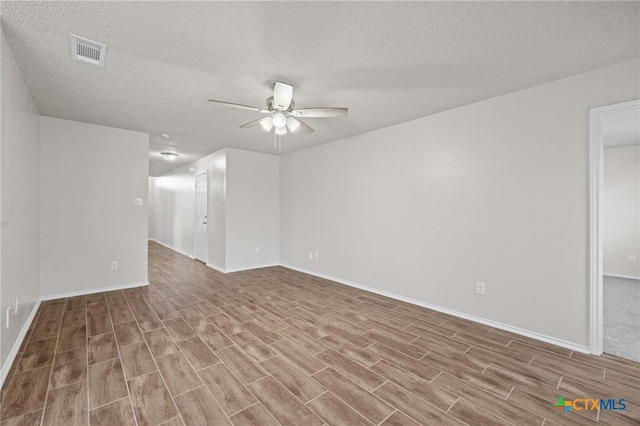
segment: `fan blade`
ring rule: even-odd
[[[342,116],[348,116],[348,108],[326,107],[320,107],[318,108],[308,108],[295,110],[290,113],[295,117],[316,118],[322,118]]]
[[[279,109],[287,110],[291,104],[293,97],[293,88],[291,85],[277,81],[274,84],[274,94],[273,98],[274,106]]]
[[[245,124],[239,127],[242,128],[250,128],[262,124],[263,121],[268,122],[269,126],[271,125],[271,117],[265,117],[258,119]],[[265,123],[266,127],[267,123]]]
[[[300,124],[299,128],[296,130],[300,133],[307,134],[313,133],[314,131],[314,129],[309,126],[305,123],[300,120],[297,120]]]
[[[228,106],[236,108],[248,110],[261,113],[269,113],[270,111],[255,107],[239,104],[223,101],[211,99],[207,101],[210,102]]]

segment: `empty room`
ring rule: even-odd
[[[319,425],[640,425],[640,1],[217,2],[213,1],[1,1],[0,9],[0,425],[74,425]]]

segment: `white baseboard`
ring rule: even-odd
[[[0,371],[0,388],[2,387],[7,376],[9,372],[19,350],[26,336],[30,326],[34,319],[39,307],[41,302],[37,300],[32,310],[19,334],[5,362]]]
[[[40,298],[42,301],[86,295],[104,292],[113,291],[145,286],[149,286],[149,282],[140,282],[138,283],[131,283],[98,288],[86,289],[71,292],[48,295],[41,296]]]
[[[149,241],[152,241],[172,250],[178,253],[188,257],[195,260],[195,256],[187,252],[178,249],[168,244],[158,240],[153,239],[149,239]]]
[[[273,263],[261,265],[245,267],[246,268],[225,269],[213,264],[207,263],[206,264],[207,266],[213,269],[226,274],[230,273],[246,271],[257,269],[270,267],[281,266],[281,265],[277,263]]]
[[[640,276],[636,276],[619,274],[607,273],[602,274],[605,276],[619,278],[636,280],[640,280]]]
[[[281,264],[281,266],[307,274],[332,281],[404,302],[423,307],[464,319],[479,323],[526,337],[541,341],[582,353],[589,354],[591,350],[586,346],[577,344],[553,337],[505,324],[457,311],[447,308],[431,304],[392,293],[323,274],[288,265]]]

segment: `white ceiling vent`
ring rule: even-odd
[[[106,54],[106,45],[93,41],[71,34],[71,45],[72,55],[75,60],[77,60],[93,64],[103,68]]]

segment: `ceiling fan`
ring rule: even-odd
[[[286,134],[298,132],[304,134],[308,134],[315,131],[299,118],[327,118],[348,115],[348,108],[324,107],[294,109],[293,90],[293,86],[282,82],[276,81],[273,86],[274,94],[266,99],[266,109],[239,104],[224,101],[209,99],[209,102],[216,103],[236,108],[248,110],[268,115],[240,126],[240,128],[251,128],[259,125],[266,131],[274,130],[274,138],[279,142],[279,137]]]

